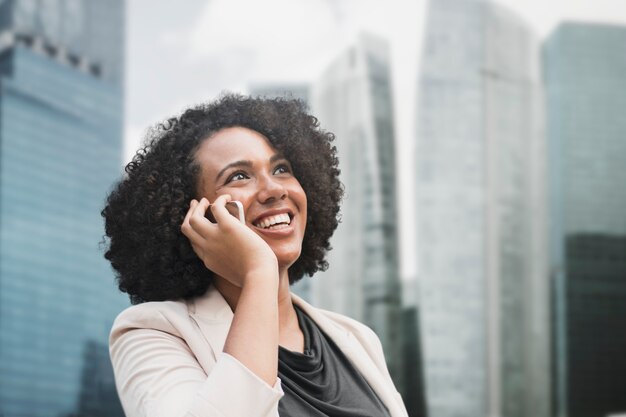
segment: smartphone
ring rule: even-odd
[[[230,201],[225,204],[226,209],[229,213],[236,218],[242,223],[245,224],[245,220],[243,206],[240,201]],[[205,214],[206,218],[213,223],[217,223],[217,222],[212,213],[211,208],[211,203]]]

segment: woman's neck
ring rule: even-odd
[[[294,333],[301,333],[296,313],[292,303],[289,283],[288,270],[281,270],[280,273],[278,293],[277,292],[278,302],[279,326],[279,337],[283,346],[282,340],[287,339],[292,339]],[[213,280],[213,284],[227,302],[233,312],[235,311],[241,292],[241,288],[233,284],[229,281],[216,275]]]

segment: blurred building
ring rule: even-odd
[[[114,374],[109,354],[108,343],[92,341],[87,341],[84,345],[80,393],[76,412],[72,413],[67,416],[88,417],[106,417],[115,416],[124,417],[124,412],[120,402],[117,398],[117,393],[114,378]]]
[[[335,134],[342,179],[345,186],[345,196],[341,211],[341,222],[331,241],[333,249],[329,255],[329,270],[317,274],[312,281],[314,303],[318,306],[342,313],[362,321],[372,328],[381,339],[390,371],[398,385],[402,387],[401,342],[401,303],[398,258],[393,112],[388,47],[387,42],[364,34],[329,66],[312,89],[312,113],[319,118],[322,128]]]
[[[112,272],[99,245],[102,240],[103,228],[100,214],[106,193],[121,169],[123,96],[122,91],[124,5],[121,0],[103,2],[8,0],[0,4],[0,405],[0,415],[33,417],[75,415],[82,410],[120,410],[113,405],[118,402],[109,368],[102,365],[94,376],[99,383],[86,389],[83,383],[86,353],[94,343],[106,346],[110,327],[115,316],[128,302],[116,289]]]
[[[407,306],[402,309],[402,327],[401,338],[403,365],[403,374],[402,378],[403,384],[399,389],[409,416],[410,417],[423,417],[427,416],[425,397],[425,389],[423,375],[423,365],[420,341],[419,310],[417,306]]]
[[[293,99],[297,99],[303,102],[310,108],[310,87],[307,83],[295,84],[283,84],[259,83],[248,87],[249,94],[253,96],[260,96],[269,98],[282,97]],[[305,275],[301,280],[291,286],[291,291],[297,294],[308,302],[312,302],[312,293],[311,278]]]
[[[626,411],[626,336],[624,321],[626,314],[626,189],[626,171],[624,167],[626,150],[626,27],[577,23],[561,24],[550,36],[544,47],[544,76],[546,81],[550,172],[550,260],[555,300],[554,327],[555,415],[562,417],[602,416]]]
[[[248,89],[251,96],[262,96],[270,98],[279,97],[298,99],[308,104],[310,101],[310,88],[309,84],[303,83],[286,84],[259,83],[251,85]]]
[[[121,86],[124,68],[124,1],[114,0],[105,2],[82,0],[3,0],[0,4],[0,32],[5,40],[13,35],[33,44],[35,49],[47,53],[60,61],[65,61],[74,66],[90,72],[102,79]]]
[[[418,98],[416,164],[420,323],[424,362],[428,417],[547,417],[550,411],[549,338],[549,296],[546,245],[545,159],[538,43],[525,24],[515,15],[491,2],[472,0],[431,0],[427,18]]]
[[[417,279],[414,278],[402,281],[403,292],[402,327],[401,338],[403,365],[403,387],[398,387],[404,401],[409,417],[427,417],[426,405],[422,349],[421,344],[421,334],[419,314],[419,307],[417,303],[417,296],[419,292]]]

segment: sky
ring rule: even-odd
[[[127,26],[125,100],[125,163],[132,157],[148,127],[194,104],[209,101],[225,90],[245,93],[248,85],[256,83],[279,82],[313,82],[331,61],[348,46],[359,32],[366,31],[384,38],[389,42],[392,61],[396,139],[398,189],[400,210],[401,274],[403,279],[413,279],[417,274],[415,224],[414,220],[412,168],[416,126],[415,119],[420,50],[427,7],[427,0],[178,0],[129,0],[127,4]],[[518,14],[534,32],[539,40],[545,38],[563,20],[598,22],[626,25],[626,0],[493,0]]]

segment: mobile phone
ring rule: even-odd
[[[236,218],[242,223],[245,224],[245,220],[243,206],[240,201],[230,201],[225,204],[226,209],[229,213]],[[211,208],[212,204],[210,204],[205,214],[206,218],[213,223],[217,223],[217,222],[212,213]]]

